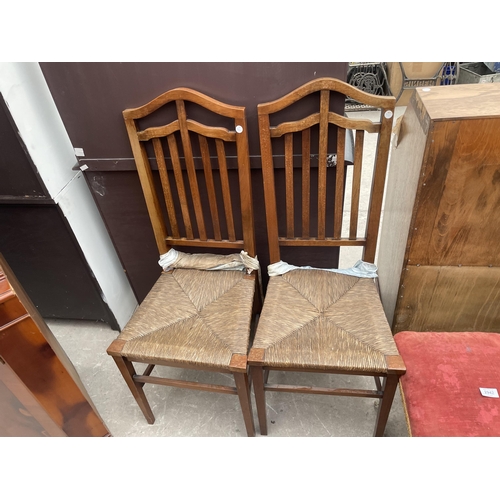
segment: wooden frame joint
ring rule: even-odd
[[[111,343],[107,350],[107,353],[112,356],[121,356],[121,352],[126,342],[125,340],[116,339],[116,340]]]
[[[234,372],[242,372],[246,373],[247,371],[247,356],[242,354],[233,354],[231,358],[230,365],[230,370]]]
[[[264,365],[265,349],[261,348],[252,348],[250,351],[248,358],[248,363],[252,365],[260,365],[260,366]]]
[[[387,374],[398,374],[403,375],[406,371],[406,367],[402,358],[400,355],[386,355],[385,357],[387,365]]]

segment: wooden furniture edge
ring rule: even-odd
[[[258,104],[258,115],[274,113],[312,93],[322,90],[337,91],[370,105],[382,107],[383,109],[387,108],[394,107],[396,103],[396,98],[392,96],[375,96],[354,87],[343,81],[330,77],[323,77],[311,81],[292,91],[280,98],[269,102]]]
[[[134,108],[129,108],[123,111],[124,118],[131,119],[139,119],[157,110],[164,105],[170,102],[178,100],[185,100],[193,102],[206,108],[211,111],[218,113],[230,118],[238,118],[244,110],[244,107],[226,104],[195,90],[183,87],[178,87],[165,92],[144,105]]]
[[[111,343],[106,352],[110,355],[113,356],[121,356],[121,352],[126,342],[125,340],[117,339]]]
[[[248,359],[248,363],[251,365],[255,365],[260,366],[264,365],[264,359],[265,349],[261,348],[251,348],[249,354]]]
[[[230,364],[229,366],[231,371],[234,372],[242,372],[246,373],[247,371],[247,356],[243,354],[233,354],[231,358]]]
[[[387,374],[398,374],[403,375],[406,371],[406,367],[402,358],[400,355],[386,355],[385,358],[387,365]]]

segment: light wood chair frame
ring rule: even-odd
[[[201,247],[215,249],[245,250],[250,256],[255,257],[255,237],[247,127],[244,107],[225,104],[194,90],[186,88],[178,88],[166,92],[141,107],[123,111],[124,119],[159,253],[163,254],[175,246]],[[148,363],[143,359],[123,355],[122,351],[125,341],[116,339],[106,351],[112,356],[148,423],[153,424],[155,419],[143,389],[146,383],[189,389],[238,395],[248,436],[254,436],[255,432],[250,395],[250,384],[246,354],[233,354],[228,370],[179,362],[150,362],[143,374],[137,374],[133,362]],[[150,376],[156,364],[165,366],[233,374],[236,386],[216,385]],[[236,142],[243,239],[236,239],[224,142]],[[213,240],[207,237],[191,142],[190,131],[198,134],[214,232]],[[207,138],[215,139],[228,234],[227,240],[222,238]],[[212,112],[234,120],[234,130],[218,127],[207,126],[187,118],[185,101],[194,103]],[[140,130],[137,121],[149,115],[170,102],[176,102],[177,119],[166,125]],[[181,235],[175,212],[163,149],[160,140],[167,137],[186,235]],[[148,140],[152,140],[172,234],[168,234],[156,191],[151,167],[145,145]],[[199,237],[195,237],[188,207],[188,198],[182,176],[181,160],[174,133],[180,133],[188,179]],[[244,277],[253,281],[255,289],[252,317],[259,309],[262,301],[257,270]]]
[[[373,96],[334,78],[321,78],[309,82],[279,99],[258,105],[258,115],[268,238],[271,264],[280,261],[280,247],[295,246],[319,246],[326,247],[363,246],[363,261],[374,263],[378,234],[396,98],[392,97]],[[262,435],[267,435],[266,403],[265,392],[270,391],[375,398],[380,400],[374,435],[379,436],[383,435],[400,376],[406,372],[401,356],[386,356],[387,373],[305,369],[269,366],[264,362],[264,349],[251,348],[248,359],[254,387],[260,430]],[[268,383],[269,374],[271,370],[371,376],[375,378],[376,390],[312,387]],[[357,237],[364,132],[378,133],[377,152],[374,168],[366,233],[366,237]],[[328,142],[328,124],[337,125],[337,158],[333,237],[325,237],[326,213],[326,193]],[[272,139],[285,136],[285,174],[286,236],[279,235],[272,146]],[[355,145],[349,238],[341,238],[341,232],[344,202],[344,156],[346,128],[355,130]],[[379,122],[362,119],[349,118],[329,111],[330,92],[338,92],[359,102],[381,109],[381,118]],[[310,179],[310,127],[319,125],[318,201],[318,235],[310,236]],[[320,92],[320,111],[298,121],[282,123],[276,126],[270,126],[270,115],[280,111],[314,92]],[[302,133],[302,233],[299,237],[294,233],[293,146],[293,133]]]

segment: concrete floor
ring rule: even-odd
[[[120,437],[160,437],[164,436],[219,437],[247,436],[237,396],[174,388],[147,384],[144,388],[156,419],[152,426],[147,423],[111,357],[107,355],[106,349],[118,334],[104,323],[87,321],[49,320],[48,325],[73,363],[101,417],[113,436]],[[376,412],[375,400],[371,399],[270,392],[267,396],[269,437],[296,437],[371,436],[375,425]],[[375,389],[373,378],[361,377],[273,372],[270,377],[270,382],[368,389]],[[225,385],[234,384],[231,375],[163,367],[156,367],[154,372],[160,376]],[[408,436],[399,391],[395,397],[385,434],[387,436]],[[258,437],[258,424],[254,400],[252,395],[253,410]]]
[[[49,320],[49,326],[72,361],[97,409],[112,435],[126,437],[197,436],[233,437],[246,435],[238,398],[232,395],[204,392],[147,384],[145,390],[156,418],[154,425],[148,424],[125,383],[111,357],[106,354],[106,349],[119,334],[102,322]],[[269,437],[294,437],[371,436],[375,425],[377,401],[372,399],[271,392],[267,394]],[[373,378],[363,377],[272,372],[269,382],[336,387],[375,389]],[[365,139],[360,209],[359,235],[364,233],[366,221],[367,195],[371,185],[372,163],[376,137],[368,133]],[[234,383],[230,375],[162,367],[156,367],[153,375],[225,385]],[[400,395],[397,391],[384,435],[402,437],[408,435]],[[339,268],[351,267],[361,256],[361,249],[344,247],[341,251]],[[347,113],[350,117],[377,119],[375,111],[358,111]],[[349,220],[349,190],[346,194],[345,221]],[[398,107],[395,114],[395,121],[406,109]],[[258,435],[258,424],[254,400],[252,396],[254,415]],[[349,168],[347,186],[351,174]]]

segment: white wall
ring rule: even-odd
[[[38,63],[0,63],[0,90],[32,159],[51,196],[59,205],[69,223],[91,269],[104,295],[103,299],[109,306],[121,329],[125,326],[137,306],[137,302],[94,201],[89,191],[82,173],[73,169],[78,163],[73,147]]]

